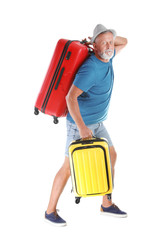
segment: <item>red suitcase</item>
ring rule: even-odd
[[[42,86],[35,104],[35,109],[34,114],[38,115],[40,111],[46,114],[50,115],[54,117],[54,123],[58,123],[58,117],[62,117],[66,116],[68,111],[67,109],[66,102],[65,98],[74,79],[75,75],[77,71],[80,66],[89,55],[90,48],[86,45],[79,41],[73,41],[62,39],[60,39],[57,44],[46,75]]]

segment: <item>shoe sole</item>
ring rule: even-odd
[[[118,218],[125,218],[129,215],[125,214],[117,214],[105,212],[100,212],[100,215],[109,216],[115,217]]]
[[[56,223],[49,220],[45,218],[44,219],[45,222],[50,224],[51,225],[52,225],[56,227],[63,227],[67,225],[67,223]]]

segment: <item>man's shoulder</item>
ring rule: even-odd
[[[86,59],[82,65],[82,67],[93,69],[95,70],[96,66],[96,63],[94,54],[91,55]]]
[[[96,63],[95,63],[93,55],[90,56],[84,61],[80,67],[80,69],[95,69]]]

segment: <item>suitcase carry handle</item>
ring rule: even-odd
[[[93,139],[98,138],[92,135],[92,138],[84,138],[85,139],[80,138],[74,141],[79,141],[88,140],[92,140],[90,139],[95,138]]]
[[[87,144],[85,143],[89,144],[92,144],[95,139],[100,139],[94,136],[91,137],[93,138],[86,138],[82,139],[82,138],[76,140],[76,142],[81,141],[82,144]]]
[[[94,52],[94,48],[89,45],[92,45],[90,41],[89,43],[86,38],[84,39],[79,43],[86,45],[89,49],[89,51]]]

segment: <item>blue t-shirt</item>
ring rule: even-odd
[[[114,55],[107,63],[100,60],[93,54],[85,61],[79,69],[75,77],[73,84],[84,92],[78,97],[78,101],[80,112],[82,116],[83,120],[86,125],[98,123],[104,121],[107,117],[108,109],[112,91],[113,87],[114,76],[112,62],[113,58],[116,55],[114,50]],[[67,117],[68,120],[74,123],[74,121],[68,112]]]

